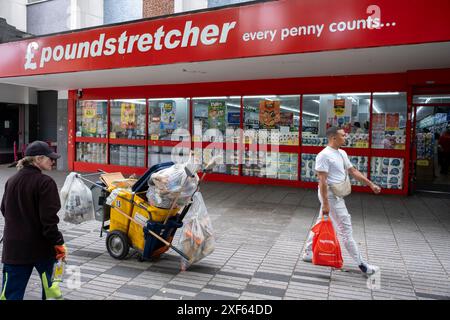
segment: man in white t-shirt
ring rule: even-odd
[[[353,238],[352,231],[351,217],[346,208],[344,199],[334,195],[328,186],[343,182],[346,177],[346,171],[357,180],[369,186],[376,194],[380,193],[381,188],[373,183],[352,165],[345,151],[340,149],[346,142],[346,133],[341,129],[334,127],[327,129],[328,146],[319,153],[316,158],[315,170],[319,179],[319,187],[318,194],[321,205],[321,213],[316,223],[321,222],[321,214],[329,215],[336,231],[342,240],[344,245],[363,273],[367,275],[371,275],[378,271],[379,267],[368,264],[363,258],[355,241]],[[314,233],[310,232],[303,254],[303,261],[312,262],[312,241]]]

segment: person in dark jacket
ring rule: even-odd
[[[61,299],[62,295],[58,282],[52,283],[53,266],[57,260],[65,259],[66,253],[63,236],[58,228],[59,219],[57,214],[61,207],[57,185],[53,179],[41,172],[51,170],[55,160],[61,156],[52,151],[46,142],[36,141],[28,145],[25,153],[25,157],[18,162],[17,167],[19,171],[6,182],[5,189],[1,205],[1,211],[5,219],[2,260],[3,266],[3,279],[0,300],[22,300],[30,277],[34,268],[36,268],[41,278],[43,291],[41,299]]]

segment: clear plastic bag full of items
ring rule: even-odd
[[[181,207],[186,205],[197,188],[199,179],[196,173],[193,177],[188,176],[185,170],[186,164],[176,164],[153,174],[149,180],[149,187],[146,195],[148,201],[151,205],[159,208],[170,209],[174,203],[174,207]]]
[[[94,208],[92,196],[92,192],[77,175],[77,173],[70,173],[66,179],[63,188],[61,189],[60,196],[61,203],[64,214],[64,221],[75,224],[94,219]]]
[[[215,243],[212,225],[202,196],[200,192],[197,192],[193,197],[193,202],[191,207],[184,220],[178,247],[181,250],[190,258],[187,262],[184,258],[181,258],[181,269],[185,270],[194,263],[199,261],[213,252],[215,248]]]

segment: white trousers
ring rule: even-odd
[[[329,217],[330,217],[334,228],[338,236],[351,256],[358,266],[364,262],[358,247],[352,235],[352,230],[351,217],[346,207],[344,199],[334,196],[331,191],[328,191],[328,198],[330,209]],[[305,251],[312,251],[312,245],[314,233],[311,231],[306,242]],[[318,192],[318,196],[321,203],[320,213],[318,219],[316,220],[316,224],[320,222],[322,218],[322,199],[319,190]]]

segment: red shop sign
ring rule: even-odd
[[[0,77],[20,76],[154,65],[176,63],[226,59],[344,49],[449,41],[450,37],[450,0],[425,1],[421,0],[317,0],[313,1],[295,0],[276,1],[159,19],[136,22],[20,41],[0,45]]]

